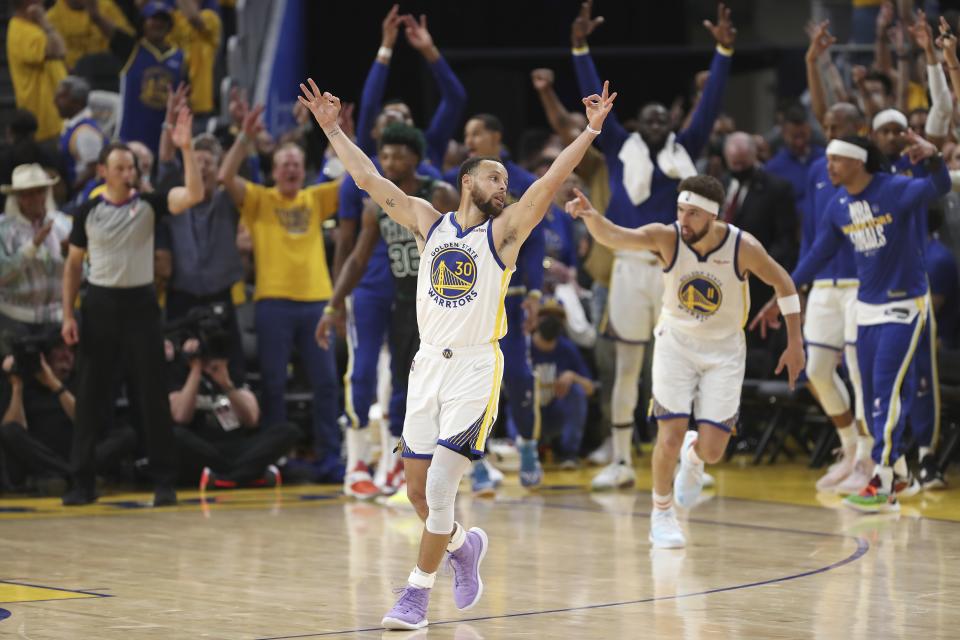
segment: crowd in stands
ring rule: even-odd
[[[263,106],[249,103],[253,87],[233,86],[221,118],[217,74],[235,3],[221,0],[13,0],[6,45],[17,110],[9,120],[0,154],[0,354],[4,355],[0,397],[0,489],[64,496],[65,505],[95,502],[98,476],[124,483],[153,481],[157,506],[176,502],[175,486],[272,486],[281,481],[344,482],[346,492],[360,497],[396,491],[402,484],[395,447],[406,399],[400,388],[383,389],[391,368],[384,363],[416,318],[391,316],[396,294],[390,272],[416,269],[420,256],[388,249],[376,211],[324,142],[305,108],[294,107],[295,127],[274,137],[263,127]],[[960,68],[956,48],[960,16],[914,13],[911,1],[855,8],[859,36],[872,17],[875,55],[840,53],[827,23],[808,26],[807,91],[781,100],[773,129],[761,131],[722,112],[736,43],[728,11],[710,27],[717,44],[709,68],[692,78],[691,109],[648,103],[637,113],[615,113],[522,251],[505,302],[510,331],[503,341],[505,396],[492,458],[475,469],[475,489],[497,483],[496,462],[517,453],[511,442],[530,443],[565,468],[608,464],[646,418],[643,336],[652,329],[662,293],[628,302],[629,326],[609,310],[619,262],[562,209],[576,188],[623,227],[674,220],[677,181],[700,172],[722,180],[727,194],[719,217],[753,234],[788,271],[808,249],[817,184],[811,179],[830,139],[867,135],[893,166],[911,128],[941,148],[957,188],[928,211],[926,263],[941,348],[960,348]],[[601,77],[589,50],[589,36],[603,21],[584,12],[572,17],[570,67],[531,69],[529,90],[539,98],[548,126],[523,131],[524,149],[510,150],[498,114],[471,112],[470,97],[438,46],[453,44],[395,6],[382,21],[382,41],[356,103],[343,109],[341,126],[389,177],[421,194],[442,211],[456,208],[459,164],[470,156],[501,156],[509,173],[510,198],[516,199],[587,124],[579,109],[564,104],[554,87],[555,74],[573,74],[583,96],[598,91]],[[402,45],[417,51],[435,81],[439,102],[429,121],[416,122],[404,101],[384,101],[391,59]],[[784,335],[750,332],[747,378],[771,378]],[[753,277],[751,318],[773,293]],[[631,78],[610,78],[620,91],[643,91]],[[370,438],[371,415],[383,433]]]

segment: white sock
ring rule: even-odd
[[[697,441],[694,441],[688,448],[686,451],[687,460],[692,464],[697,465],[703,464],[703,462],[700,458],[696,452],[695,448]]]
[[[933,453],[932,447],[926,447],[920,446],[918,454],[920,462],[927,456]]]
[[[879,477],[881,482],[881,490],[885,493],[889,494],[892,493],[894,471],[892,467],[878,465],[876,469],[876,473]]]
[[[849,455],[854,454],[858,443],[858,435],[852,423],[844,428],[837,428],[837,432],[840,439],[842,448],[845,455]]]
[[[872,459],[872,450],[874,442],[872,437],[869,435],[859,435],[857,441],[856,458],[858,462],[870,462]]]
[[[433,587],[437,573],[427,573],[416,567],[415,567],[408,577],[408,583],[415,588],[430,589]]]
[[[905,478],[908,476],[909,472],[906,462],[905,456],[902,456],[894,463],[893,468],[894,472],[899,476]]]
[[[455,522],[454,525],[455,528],[447,547],[447,551],[451,553],[455,552],[462,547],[465,541],[466,532],[461,524]]]
[[[612,439],[613,451],[612,462],[617,463],[622,463],[632,467],[632,443],[633,425],[627,426],[615,426],[612,430]]]
[[[368,441],[366,428],[347,428],[346,433],[347,459],[347,473],[353,471],[359,461],[366,462],[366,458],[368,453]]]
[[[660,495],[653,491],[652,493],[653,509],[662,511],[669,510],[673,505],[672,491],[664,496]]]

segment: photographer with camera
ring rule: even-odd
[[[280,474],[274,463],[292,449],[301,436],[299,428],[290,422],[272,426],[268,429],[260,429],[260,408],[256,397],[245,385],[237,386],[231,378],[226,356],[204,349],[203,338],[189,337],[176,349],[176,343],[168,339],[165,343],[167,359],[170,364],[171,391],[169,397],[180,464],[180,479],[200,479],[200,490],[256,486],[278,486],[281,482]]]
[[[5,465],[4,488],[10,490],[31,489],[40,494],[62,493],[70,472],[69,460],[75,414],[75,399],[71,390],[74,367],[74,354],[72,349],[64,344],[55,331],[48,334],[18,338],[12,345],[13,354],[2,359],[2,369],[9,384],[0,384],[0,406],[5,408],[0,421],[0,447]],[[95,447],[96,460],[100,468],[115,466],[123,456],[132,452],[136,442],[136,434],[131,427],[117,427],[102,437]]]

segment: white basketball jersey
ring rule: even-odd
[[[745,275],[740,272],[737,260],[741,234],[739,228],[728,224],[727,235],[718,247],[704,256],[699,255],[681,239],[679,223],[674,223],[677,239],[673,263],[665,269],[663,303],[660,321],[671,327],[694,336],[714,339],[727,337],[743,329],[747,319],[750,305],[748,284]]]
[[[513,270],[505,268],[495,250],[492,234],[492,219],[462,231],[452,212],[441,217],[429,232],[421,255],[417,283],[417,315],[421,341],[434,347],[449,348],[473,346],[497,341],[505,335],[507,327],[504,299]]]

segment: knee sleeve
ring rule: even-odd
[[[435,534],[448,534],[452,532],[454,525],[454,504],[461,478],[470,466],[470,460],[459,454],[440,446],[435,453],[427,474],[426,487],[426,501],[429,510],[425,525],[428,532]]]
[[[850,401],[849,394],[837,371],[837,357],[833,351],[814,346],[809,346],[806,373],[816,392],[824,412],[829,416],[834,416],[842,414],[850,409]]]
[[[628,424],[633,422],[639,391],[639,380],[645,352],[645,345],[630,344],[620,342],[616,343],[616,370],[611,402],[612,424],[617,425]]]

